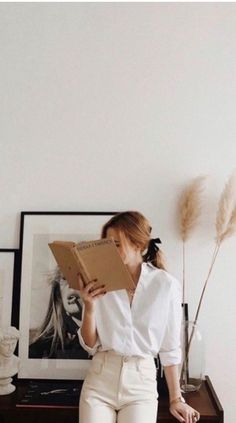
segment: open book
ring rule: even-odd
[[[80,273],[85,284],[97,278],[99,285],[104,283],[106,291],[112,291],[122,289],[134,288],[134,283],[131,276],[122,260],[114,241],[111,239],[104,238],[104,239],[76,243],[69,241],[55,241],[48,244],[63,275],[71,288],[78,290],[78,273]]]

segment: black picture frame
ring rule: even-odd
[[[17,317],[18,313],[17,306],[18,308],[19,288],[19,260],[20,256],[19,249],[0,248],[0,253],[0,327],[14,326],[18,328],[18,319]]]

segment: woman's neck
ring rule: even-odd
[[[141,259],[140,262],[133,264],[128,264],[127,266],[129,273],[130,273],[133,280],[136,286],[137,284],[141,273],[142,261]]]

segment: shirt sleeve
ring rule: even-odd
[[[167,323],[164,336],[161,345],[159,352],[160,361],[163,366],[167,366],[176,365],[181,363],[182,354],[181,345],[181,327],[183,314],[182,309],[181,287],[180,283],[177,279],[173,278],[172,283],[171,289],[169,306]]]
[[[79,328],[77,332],[79,339],[80,343],[84,350],[88,352],[89,354],[93,356],[97,351],[99,346],[101,345],[100,342],[99,338],[97,338],[97,339],[94,346],[92,347],[90,347],[85,343],[81,333],[81,328]]]

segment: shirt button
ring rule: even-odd
[[[124,357],[123,360],[124,362],[128,362],[129,358],[128,360],[128,357]]]

